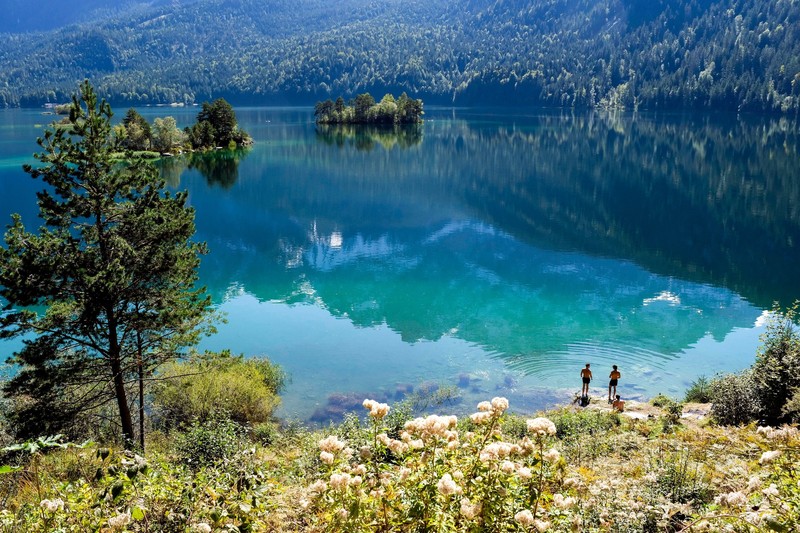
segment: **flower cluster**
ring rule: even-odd
[[[50,513],[54,513],[60,510],[64,510],[64,502],[61,498],[57,498],[52,500],[48,499],[43,499],[40,503],[40,507]]]
[[[383,419],[388,413],[390,409],[389,405],[384,403],[380,403],[374,400],[369,399],[365,399],[362,405],[368,410],[371,417],[377,420]]]

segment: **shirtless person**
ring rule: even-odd
[[[616,395],[616,398],[612,404],[612,408],[616,411],[621,412],[625,411],[624,410],[625,401],[621,400],[620,395]]]
[[[582,385],[582,389],[581,396],[588,396],[589,392],[589,384],[592,378],[592,373],[590,369],[590,364],[587,362],[585,368],[581,370]]]
[[[617,365],[612,365],[612,370],[609,376],[610,380],[609,382],[608,397],[608,403],[612,403],[612,399],[616,392],[618,381],[621,377],[621,373],[617,370]]]

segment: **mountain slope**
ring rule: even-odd
[[[204,0],[143,7],[100,23],[68,27],[45,34],[0,36],[0,105],[32,105],[65,99],[85,76],[91,78],[107,98],[120,103],[193,102],[223,95],[235,103],[308,103],[331,96],[404,91],[433,103],[531,104],[580,107],[713,108],[796,113],[800,105],[800,2],[788,0],[473,0],[463,3],[446,0],[343,0],[335,3],[321,0]]]

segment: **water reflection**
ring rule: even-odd
[[[168,186],[175,188],[179,187],[181,175],[187,170],[196,170],[204,177],[208,185],[221,187],[227,189],[234,185],[239,177],[239,163],[249,153],[249,148],[239,148],[234,150],[219,150],[204,152],[195,152],[179,156],[162,158],[155,162],[161,173],[162,178],[167,182]]]
[[[390,150],[396,146],[404,149],[421,144],[423,128],[420,124],[398,125],[341,125],[317,124],[316,129],[317,139],[326,144],[336,146],[340,148],[350,145],[361,151],[372,151],[377,144],[386,150]]]
[[[468,117],[426,122],[424,139],[413,152],[399,150],[366,152],[320,141],[318,128],[276,124],[242,165],[242,179],[223,196],[204,188],[192,189],[200,233],[214,251],[204,262],[203,278],[221,299],[233,281],[263,301],[311,303],[364,329],[387,325],[409,344],[455,337],[479,346],[523,372],[543,377],[589,357],[663,368],[704,337],[721,343],[734,328],[751,328],[763,307],[800,296],[796,274],[800,184],[796,133],[789,124],[680,117],[548,114],[534,117]]]

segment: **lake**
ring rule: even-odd
[[[580,389],[579,371],[589,361],[596,376],[592,390],[603,395],[612,363],[622,371],[619,392],[626,398],[647,398],[660,392],[677,397],[699,376],[739,370],[752,364],[771,303],[787,304],[800,297],[800,159],[797,123],[788,119],[723,115],[576,112],[539,110],[428,109],[423,126],[397,129],[316,127],[311,108],[237,108],[240,123],[257,142],[250,150],[164,160],[160,166],[171,188],[187,189],[197,216],[197,234],[212,250],[202,261],[201,280],[228,319],[200,348],[269,356],[290,374],[281,415],[325,423],[368,397],[395,402],[410,392],[450,388],[461,393],[454,410],[470,411],[478,401],[506,395],[515,409],[527,412],[568,400]],[[37,225],[34,193],[41,186],[19,168],[37,150],[35,139],[50,119],[38,110],[4,110],[0,112],[0,217],[19,211],[30,226]],[[142,108],[146,118],[173,115],[181,128],[193,123],[198,108]]]

